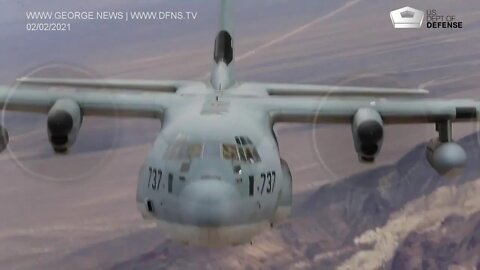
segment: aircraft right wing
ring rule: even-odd
[[[64,89],[58,90],[50,88],[35,88],[21,85],[14,89],[6,86],[0,86],[0,106],[2,110],[2,120],[6,111],[12,111],[42,113],[47,114],[47,123],[49,140],[56,153],[65,153],[74,144],[84,116],[142,117],[163,120],[168,107],[180,105],[181,100],[188,100],[188,97],[176,94],[147,91],[140,91],[124,90],[116,91],[88,90],[78,91],[71,89]],[[7,147],[9,134],[4,127],[0,125],[0,153]],[[122,86],[117,83],[116,87]]]
[[[51,87],[56,86],[83,88],[113,89],[121,89],[151,91],[160,92],[175,93],[180,88],[199,83],[194,81],[157,80],[139,80],[117,79],[77,79],[71,78],[67,79],[61,78],[48,78],[24,77],[16,80],[23,85],[28,85],[47,86]]]
[[[58,100],[68,100],[76,103],[81,110],[83,115],[106,116],[120,116],[156,118],[161,117],[165,109],[172,105],[175,105],[178,100],[178,95],[147,92],[129,91],[114,92],[112,91],[57,91],[27,88],[23,87],[18,89],[13,90],[7,86],[0,86],[0,107],[4,110],[11,111],[48,113]]]

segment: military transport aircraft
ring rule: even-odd
[[[66,153],[75,140],[82,123],[82,118],[88,116],[112,116],[153,118],[162,121],[162,129],[146,161],[140,170],[136,200],[144,218],[155,219],[165,234],[181,242],[210,246],[223,246],[247,243],[258,233],[289,216],[292,203],[292,178],[287,163],[281,158],[273,127],[276,123],[285,122],[306,123],[329,122],[350,124],[356,153],[362,162],[373,162],[382,145],[385,124],[404,123],[434,123],[439,136],[428,144],[425,157],[439,174],[452,174],[465,166],[467,153],[452,140],[452,123],[458,121],[476,121],[480,103],[473,100],[441,100],[422,98],[428,91],[421,89],[410,89],[238,82],[234,78],[234,56],[231,19],[232,5],[231,0],[222,0],[220,28],[215,41],[212,73],[209,81],[155,81],[108,79],[19,78],[23,88],[14,90],[6,87],[0,89],[0,103],[5,111],[37,112],[47,114],[48,138],[56,153]],[[34,90],[31,85],[107,89],[104,91],[63,91]],[[8,138],[6,130],[1,126],[3,150],[7,146]]]

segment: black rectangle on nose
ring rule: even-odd
[[[254,192],[254,178],[253,176],[249,176],[249,196],[253,196]]]
[[[173,189],[173,175],[170,173],[168,176],[168,193],[172,193]]]

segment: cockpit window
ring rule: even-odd
[[[246,145],[247,143],[246,139],[244,137],[240,137],[241,143],[242,145]]]
[[[223,158],[227,160],[239,160],[239,156],[237,148],[235,144],[223,144],[222,146],[222,150]]]
[[[199,158],[202,152],[202,144],[196,143],[190,143],[182,141],[179,141],[170,146],[167,151],[166,156],[168,159],[175,160],[188,160],[196,158]]]
[[[247,148],[245,148],[246,159],[250,161],[253,161],[253,154],[251,149]]]
[[[166,158],[172,160],[191,160],[197,158],[223,158],[225,160],[249,162],[250,163],[256,163],[261,162],[261,159],[256,148],[248,137],[241,136],[237,136],[234,143],[207,142],[203,143],[194,143],[184,140],[180,140],[169,146],[165,155]]]
[[[240,148],[244,150],[243,151],[245,156],[245,161],[247,161],[251,163],[257,163],[261,161],[258,152],[254,146],[252,145],[247,145]]]
[[[218,158],[221,156],[220,151],[220,144],[217,142],[207,142],[206,144],[205,142],[203,149],[203,153],[202,157],[205,158]]]
[[[243,136],[237,136],[235,138],[237,155],[241,161],[244,161],[252,163],[256,163],[261,162],[261,160],[257,150],[250,139],[250,138]]]

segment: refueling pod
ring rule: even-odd
[[[438,137],[430,141],[427,146],[426,151],[426,157],[431,166],[440,174],[443,175],[453,176],[461,174],[465,165],[467,160],[467,156],[465,150],[458,144],[454,142],[441,142]]]
[[[55,102],[48,114],[47,119],[48,132],[49,140],[56,153],[65,153],[74,143],[82,123],[82,113],[79,105],[74,101],[67,99],[62,99]]]
[[[352,132],[355,149],[359,157],[359,160],[363,162],[373,162],[376,156],[379,152],[381,148],[383,140],[383,121],[379,113],[375,110],[368,108],[360,108],[354,115],[352,123]]]

